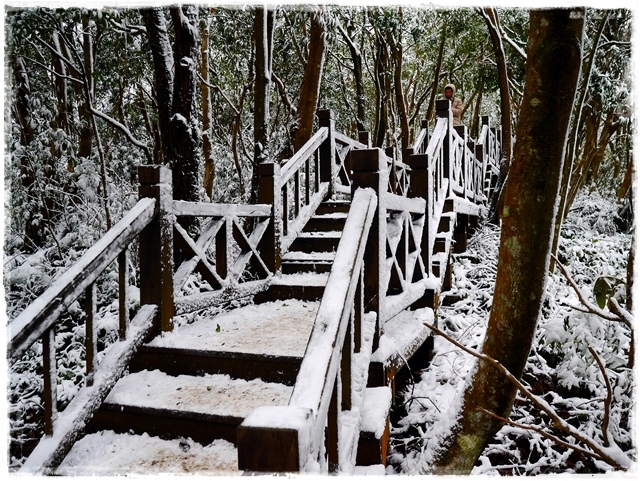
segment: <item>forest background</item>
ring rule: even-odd
[[[126,212],[137,201],[137,165],[165,162],[174,165],[176,196],[216,202],[255,202],[255,165],[266,158],[286,159],[305,142],[314,127],[316,108],[332,109],[338,130],[355,138],[362,129],[370,132],[374,147],[394,147],[402,154],[420,128],[421,119],[433,119],[435,102],[446,83],[453,82],[464,105],[463,121],[476,136],[479,115],[486,115],[505,132],[515,132],[523,93],[529,13],[525,9],[463,6],[450,9],[404,5],[382,7],[372,2],[367,6],[343,5],[312,6],[284,5],[260,28],[251,4],[151,11],[117,8],[55,10],[10,8],[5,11],[5,98],[5,132],[4,277],[6,312],[10,320]],[[631,79],[632,9],[588,10],[582,72],[571,123],[562,212],[568,215],[580,191],[595,191],[619,206],[620,230],[628,231],[633,166],[634,110]],[[10,402],[12,451],[17,463],[32,444],[39,427],[41,381],[35,377],[13,382]],[[79,310],[68,313],[68,333],[61,332],[58,340],[67,355],[62,362],[63,396],[72,397],[80,381],[82,341],[76,335],[83,314]],[[581,280],[590,285],[603,278],[605,294],[630,297],[631,278],[618,272]],[[164,86],[153,81],[163,58],[171,63],[182,47],[193,54],[198,66],[174,64]],[[114,278],[106,278],[100,286],[99,313],[108,319],[118,287]],[[171,119],[185,120],[186,130],[171,134]],[[13,369],[29,373],[37,353]],[[111,343],[116,336],[105,321],[102,342]],[[151,32],[162,32],[163,24],[169,35],[155,38]],[[509,166],[509,144],[504,165]]]

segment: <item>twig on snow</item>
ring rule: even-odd
[[[603,461],[618,470],[626,470],[630,468],[632,462],[619,448],[617,453],[612,450],[616,446],[605,447],[567,422],[557,414],[553,408],[542,398],[533,394],[505,367],[497,360],[484,354],[475,351],[463,345],[429,323],[422,323],[427,327],[465,352],[479,359],[488,363],[504,375],[518,390],[524,397],[530,400],[533,404],[544,412],[549,417],[556,428],[571,436],[588,447]],[[580,449],[577,445],[575,449]],[[583,451],[588,453],[591,451]]]

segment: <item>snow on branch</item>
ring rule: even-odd
[[[594,439],[579,430],[559,416],[550,404],[542,398],[532,393],[505,367],[497,360],[467,347],[452,338],[431,324],[425,322],[424,325],[465,352],[479,359],[488,363],[504,375],[518,390],[521,394],[547,415],[551,419],[553,426],[589,448],[586,450],[574,444],[563,441],[560,444],[605,462],[617,470],[628,470],[632,464],[631,459],[614,443],[610,446],[604,446]],[[536,432],[544,433],[540,428],[535,428]],[[552,435],[546,433],[545,436],[551,439]],[[515,424],[506,420],[510,424]]]
[[[577,284],[572,278],[563,264],[552,254],[551,256],[560,269],[567,281],[573,289],[578,297],[582,305],[586,308],[588,312],[597,315],[606,320],[623,323],[633,331],[633,317],[621,308],[615,299],[611,298],[611,300],[615,302],[615,305],[622,314],[622,311],[626,312],[626,315],[619,315],[616,313],[610,313],[600,308],[588,300]]]

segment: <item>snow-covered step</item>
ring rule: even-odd
[[[321,215],[339,212],[344,213],[348,213],[350,208],[351,202],[347,200],[333,200],[331,201],[326,201],[320,204],[315,214]]]
[[[207,475],[238,476],[244,474],[237,467],[237,448],[227,440],[218,439],[209,444],[202,445],[188,438],[174,439],[167,440],[145,434],[116,433],[109,430],[87,435],[75,444],[56,472],[59,476],[130,476],[142,475],[146,476],[171,475]]]
[[[288,299],[257,304],[251,304],[185,325],[175,327],[172,332],[159,336],[141,348],[131,365],[131,372],[155,368],[174,375],[183,374],[221,373],[244,379],[260,378],[265,381],[280,382],[291,385],[295,380],[320,302]]]
[[[298,235],[290,247],[289,251],[300,251],[309,253],[314,252],[335,252],[339,243],[342,233],[341,231],[320,231],[316,232],[303,232]]]
[[[291,299],[298,299],[304,301],[319,301],[322,297],[328,278],[328,273],[299,273],[283,275],[273,280],[268,289],[256,296],[256,302],[269,301],[269,300],[278,299],[286,300]]]
[[[282,274],[293,274],[312,273],[325,274],[330,272],[332,266],[335,258],[335,252],[314,252],[310,253],[299,251],[290,251],[282,257]]]
[[[324,231],[341,231],[343,228],[348,214],[345,212],[336,211],[338,212],[330,212],[322,214],[318,214],[311,217],[305,226],[304,230],[307,232]]]
[[[209,374],[202,376],[172,376],[158,370],[133,373],[120,379],[90,423],[88,432],[108,430],[122,433],[131,432],[167,438],[190,438],[202,444],[208,444],[217,439],[223,439],[235,443],[237,426],[256,408],[262,406],[282,406],[287,404],[293,387],[275,383],[269,383],[258,379],[244,380],[233,379],[227,375]]]

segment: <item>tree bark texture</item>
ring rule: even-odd
[[[178,200],[199,201],[199,170],[201,161],[199,127],[199,110],[197,101],[199,44],[200,38],[198,27],[198,9],[195,5],[175,6],[170,9],[175,33],[174,54],[174,66],[175,72],[174,81],[172,115],[170,119],[170,136],[169,163],[172,169],[173,179],[174,198]]]
[[[141,14],[144,21],[153,61],[155,85],[160,133],[159,139],[160,143],[156,150],[159,154],[159,162],[164,163],[165,147],[169,140],[170,132],[169,122],[172,113],[173,97],[173,84],[174,80],[173,69],[173,56],[164,11],[159,7],[148,9],[142,9]]]
[[[201,85],[202,109],[202,148],[204,160],[204,178],[203,182],[205,192],[209,199],[212,199],[215,179],[215,166],[212,151],[213,148],[211,136],[211,95],[209,85],[209,38],[210,20],[204,20],[203,23],[201,49],[201,61],[200,72],[202,79]]]
[[[273,28],[274,24],[273,19],[274,12],[263,7],[255,8],[254,25],[255,63],[254,98],[254,153],[254,157],[251,187],[251,203],[257,202],[259,181],[258,174],[258,165],[269,160],[270,156],[269,141],[269,111],[270,107],[269,100],[270,96]]]
[[[322,11],[319,9],[310,13],[310,24],[308,54],[300,91],[295,129],[292,133],[292,142],[295,153],[311,138],[320,91],[320,87],[325,57],[325,22]]]
[[[482,352],[498,361],[519,379],[522,375],[530,350],[540,311],[548,269],[554,221],[558,205],[558,194],[569,124],[581,62],[584,19],[584,9],[531,10],[524,97],[518,126],[514,157],[505,189],[498,267],[491,313]],[[478,362],[472,382],[464,394],[461,417],[444,450],[433,467],[438,474],[468,474],[486,445],[502,426],[501,422],[479,410],[483,408],[505,418],[509,416],[516,393],[514,386],[487,363]]]

